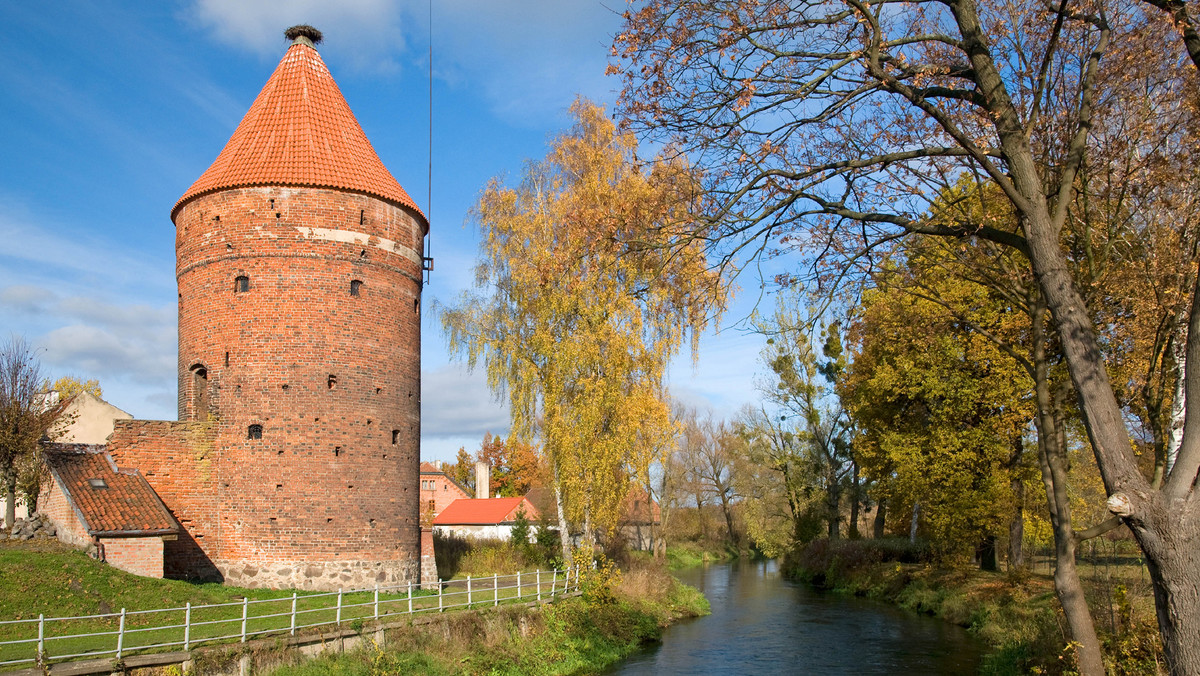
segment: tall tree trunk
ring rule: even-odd
[[[570,568],[573,564],[573,559],[569,529],[565,514],[564,504],[561,487],[560,471],[556,463],[553,463],[553,475],[554,489],[560,537],[560,544],[562,552],[562,559],[565,567]]]
[[[15,464],[14,462],[0,477],[3,481],[6,499],[5,514],[5,527],[11,529],[15,523],[16,503],[16,484],[17,476]]]
[[[859,471],[857,463],[853,463],[852,468],[851,512],[850,521],[848,529],[848,537],[851,539],[861,539],[858,522],[859,520],[860,498]]]
[[[1025,488],[1022,479],[1015,478],[1010,481],[1010,486],[1014,493],[1016,504],[1015,513],[1010,521],[1009,528],[1008,564],[1010,570],[1022,568],[1025,563],[1023,545],[1024,528],[1023,505]]]
[[[1175,464],[1183,435],[1184,419],[1186,411],[1186,393],[1185,382],[1186,366],[1187,318],[1182,309],[1176,319],[1176,335],[1170,347],[1174,381],[1173,395],[1167,427],[1166,452],[1165,451],[1166,474],[1169,475]]]
[[[1092,119],[1094,92],[1086,83],[1078,102],[1078,124],[1069,159],[1051,187],[1044,175],[1019,112],[994,61],[975,0],[948,0],[977,84],[992,117],[1004,163],[1004,175],[995,169],[990,172],[1007,194],[1017,212],[1035,278],[1050,311],[1098,467],[1110,498],[1108,508],[1127,523],[1153,571],[1158,616],[1168,668],[1172,673],[1200,675],[1200,599],[1195,587],[1197,567],[1183,564],[1200,546],[1200,515],[1194,486],[1200,466],[1200,409],[1194,407],[1185,414],[1184,437],[1176,464],[1161,491],[1154,490],[1140,471],[1131,451],[1130,437],[1107,371],[1090,313],[1073,280],[1060,240],[1067,202],[1052,204],[1047,195],[1070,189]],[[1198,300],[1194,289],[1187,354],[1188,365],[1200,360]],[[1091,83],[1109,37],[1109,27],[1104,25],[1086,63],[1084,79]],[[1187,399],[1200,399],[1200,378],[1188,377]],[[1071,523],[1060,514],[1061,527],[1069,528]],[[1102,673],[1089,664],[1087,673]]]
[[[873,538],[878,539],[885,537],[886,527],[886,506],[887,504],[885,499],[880,499],[877,503],[873,526]]]
[[[722,491],[721,498],[722,507],[727,527],[728,541],[735,547],[741,546],[736,536],[734,527],[731,501],[726,493]]]
[[[828,528],[828,536],[830,540],[836,540],[840,538],[840,490],[837,484],[836,477],[833,477],[827,490]]]
[[[914,502],[912,512],[909,537],[910,543],[915,543],[918,529],[919,507],[919,502]]]
[[[1025,489],[1023,479],[1020,473],[1020,466],[1024,453],[1022,434],[1018,433],[1013,436],[1013,452],[1008,465],[1011,473],[1010,486],[1014,496],[1014,513],[1009,525],[1008,565],[1010,570],[1018,569],[1024,566],[1023,547],[1024,521],[1024,497]]]
[[[1039,461],[1042,466],[1055,542],[1055,590],[1066,619],[1071,639],[1076,643],[1080,672],[1084,676],[1102,676],[1106,673],[1094,624],[1078,574],[1075,556],[1076,541],[1071,519],[1065,451],[1065,436],[1051,396],[1045,347],[1045,314],[1043,302],[1039,296],[1031,302],[1034,376],[1037,413],[1035,424],[1038,434]]]

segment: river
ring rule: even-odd
[[[712,612],[709,616],[678,622],[665,630],[661,644],[650,645],[610,673],[619,674],[884,674],[888,675],[977,674],[982,646],[962,628],[931,618],[913,614],[885,604],[821,591],[783,579],[774,560],[707,565],[678,572],[677,577],[701,590],[711,603]]]

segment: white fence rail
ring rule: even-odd
[[[198,646],[235,642],[266,635],[296,634],[300,630],[329,625],[349,625],[355,628],[393,616],[445,611],[456,608],[494,606],[503,603],[550,599],[579,589],[579,566],[571,569],[529,572],[439,581],[436,592],[420,589],[420,583],[320,593],[294,593],[289,597],[251,600],[246,598],[236,602],[144,610],[71,617],[53,617],[0,621],[0,637],[17,637],[0,641],[0,670],[24,664],[43,664],[110,655],[117,660],[133,654],[180,648],[186,651]]]

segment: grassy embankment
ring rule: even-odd
[[[557,603],[533,608],[502,608],[477,614],[448,616],[432,624],[388,631],[386,643],[277,669],[275,676],[357,675],[400,673],[437,674],[563,674],[596,673],[629,656],[647,642],[659,640],[663,627],[680,618],[708,614],[708,603],[698,591],[676,581],[661,567],[640,562],[613,576],[602,570],[584,578],[584,595]]]
[[[944,567],[931,565],[920,550],[901,540],[835,542],[819,540],[789,555],[784,564],[785,575],[828,589],[886,601],[913,611],[934,616],[970,629],[990,648],[981,669],[985,674],[1068,674],[1074,672],[1073,651],[1065,636],[1065,625],[1050,576],[1026,572],[1014,573],[984,572],[975,567]],[[1161,670],[1162,660],[1151,591],[1136,567],[1126,565],[1101,581],[1084,577],[1091,607],[1101,638],[1110,674],[1158,674]]]
[[[693,589],[678,584],[661,569],[640,564],[622,576],[611,595],[592,593],[589,601],[578,599],[534,609],[499,606],[478,614],[446,613],[424,631],[417,628],[389,633],[387,649],[362,651],[304,668],[304,673],[357,673],[361,666],[431,673],[492,672],[568,673],[593,671],[624,657],[643,642],[658,638],[662,626],[676,618],[707,613],[707,602]],[[284,599],[279,602],[250,606],[249,630],[286,627],[289,618],[255,618],[256,614],[288,612],[292,590],[263,590],[137,577],[115,569],[53,540],[0,543],[0,620],[74,616],[200,604],[230,603],[222,608],[193,613],[192,620],[235,619],[229,623],[193,628],[192,642],[202,643],[204,637],[240,631],[241,599]],[[51,655],[113,648],[114,636],[47,642]],[[114,631],[116,619],[52,623],[54,634]],[[126,648],[181,639],[181,629],[148,631],[126,637]],[[127,629],[182,623],[182,612],[166,615],[128,615]],[[372,612],[369,593],[345,596],[344,603],[366,602],[366,608],[343,608],[343,621],[353,627]],[[36,624],[0,626],[0,640],[36,637]],[[0,660],[33,656],[32,644],[0,648]],[[333,619],[333,609],[307,613],[304,623]],[[297,611],[311,607],[301,591]],[[417,599],[416,606],[437,604],[436,598]],[[485,650],[477,650],[478,636],[488,636]],[[381,594],[381,602],[403,597]],[[593,590],[606,588],[593,582]]]

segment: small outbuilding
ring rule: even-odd
[[[518,514],[522,514],[532,523],[536,523],[542,515],[526,497],[509,497],[507,498],[473,499],[459,499],[449,504],[433,521],[434,531],[442,535],[454,535],[462,537],[497,539],[510,539]],[[533,529],[529,532],[532,538]]]
[[[147,577],[163,577],[164,561],[164,542],[178,538],[179,524],[143,476],[135,469],[118,468],[104,446],[84,444],[46,444],[44,458],[51,477],[45,497],[40,500],[41,512],[55,526],[58,539],[76,546],[94,546],[97,557],[122,570]]]

